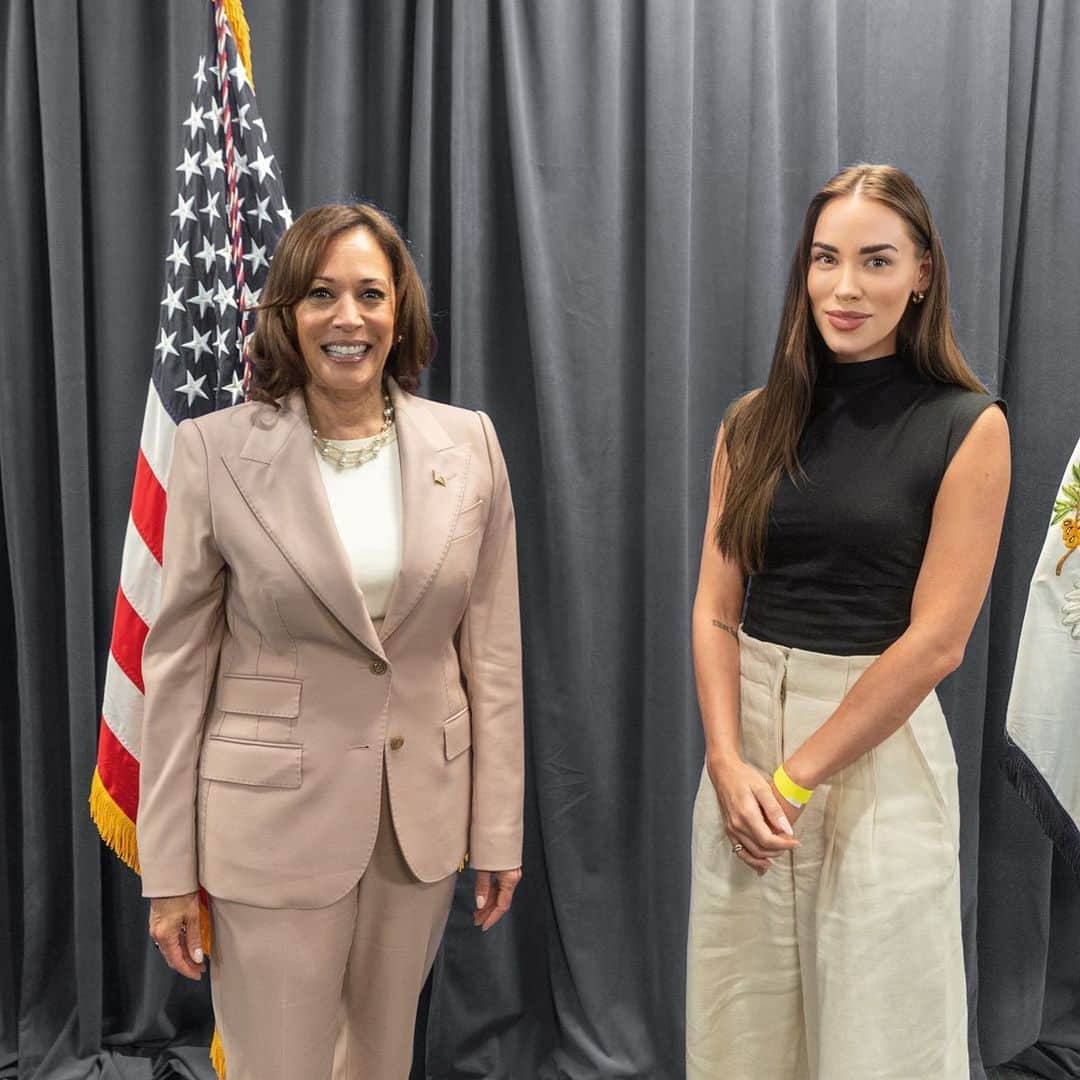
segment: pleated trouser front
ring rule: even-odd
[[[694,809],[687,993],[687,1080],[964,1080],[968,1078],[966,987],[962,947],[958,857],[959,818],[955,755],[937,696],[932,692],[894,734],[820,786],[794,826],[800,848],[777,858],[762,878],[732,854],[714,789],[703,771]],[[769,774],[826,720],[875,657],[839,657],[772,645],[741,634],[741,740],[744,759]]]
[[[224,1049],[228,1080],[342,1080],[407,1080],[411,1066],[417,1001],[442,937],[454,891],[456,874],[434,883],[421,882],[409,871],[395,834],[384,775],[379,827],[371,859],[359,884],[337,902],[319,909],[266,909],[210,898],[215,931],[211,975],[215,1014]]]

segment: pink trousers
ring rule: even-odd
[[[406,1080],[410,1070],[417,999],[432,965],[449,914],[456,874],[429,885],[413,877],[398,846],[384,784],[379,830],[371,860],[359,883],[336,903],[315,910],[265,909],[211,898],[215,934],[211,968],[213,1004],[230,1080]]]

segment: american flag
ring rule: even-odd
[[[193,94],[187,118],[182,121],[182,157],[176,168],[177,190],[164,269],[163,293],[123,556],[103,700],[97,762],[90,793],[91,814],[105,842],[132,868],[138,870],[135,826],[139,789],[139,757],[144,696],[141,659],[144,641],[159,607],[163,529],[167,502],[166,490],[176,426],[184,419],[236,404],[245,398],[244,342],[254,325],[254,313],[278,237],[293,221],[283,190],[280,170],[257,109],[246,52],[247,28],[239,3],[229,0],[236,38],[222,0],[208,0],[208,38],[193,75]]]

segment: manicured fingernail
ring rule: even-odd
[[[486,897],[482,895],[478,894],[476,897],[476,905],[478,909],[483,908],[486,904]]]
[[[193,952],[193,957],[196,963],[202,963],[204,959],[204,954],[202,948],[196,948]]]
[[[790,823],[786,817],[782,817],[780,822],[781,828],[788,836],[793,836],[793,829]]]

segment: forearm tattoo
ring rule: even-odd
[[[738,641],[738,633],[737,628],[716,619],[711,619],[712,625],[728,632]]]

